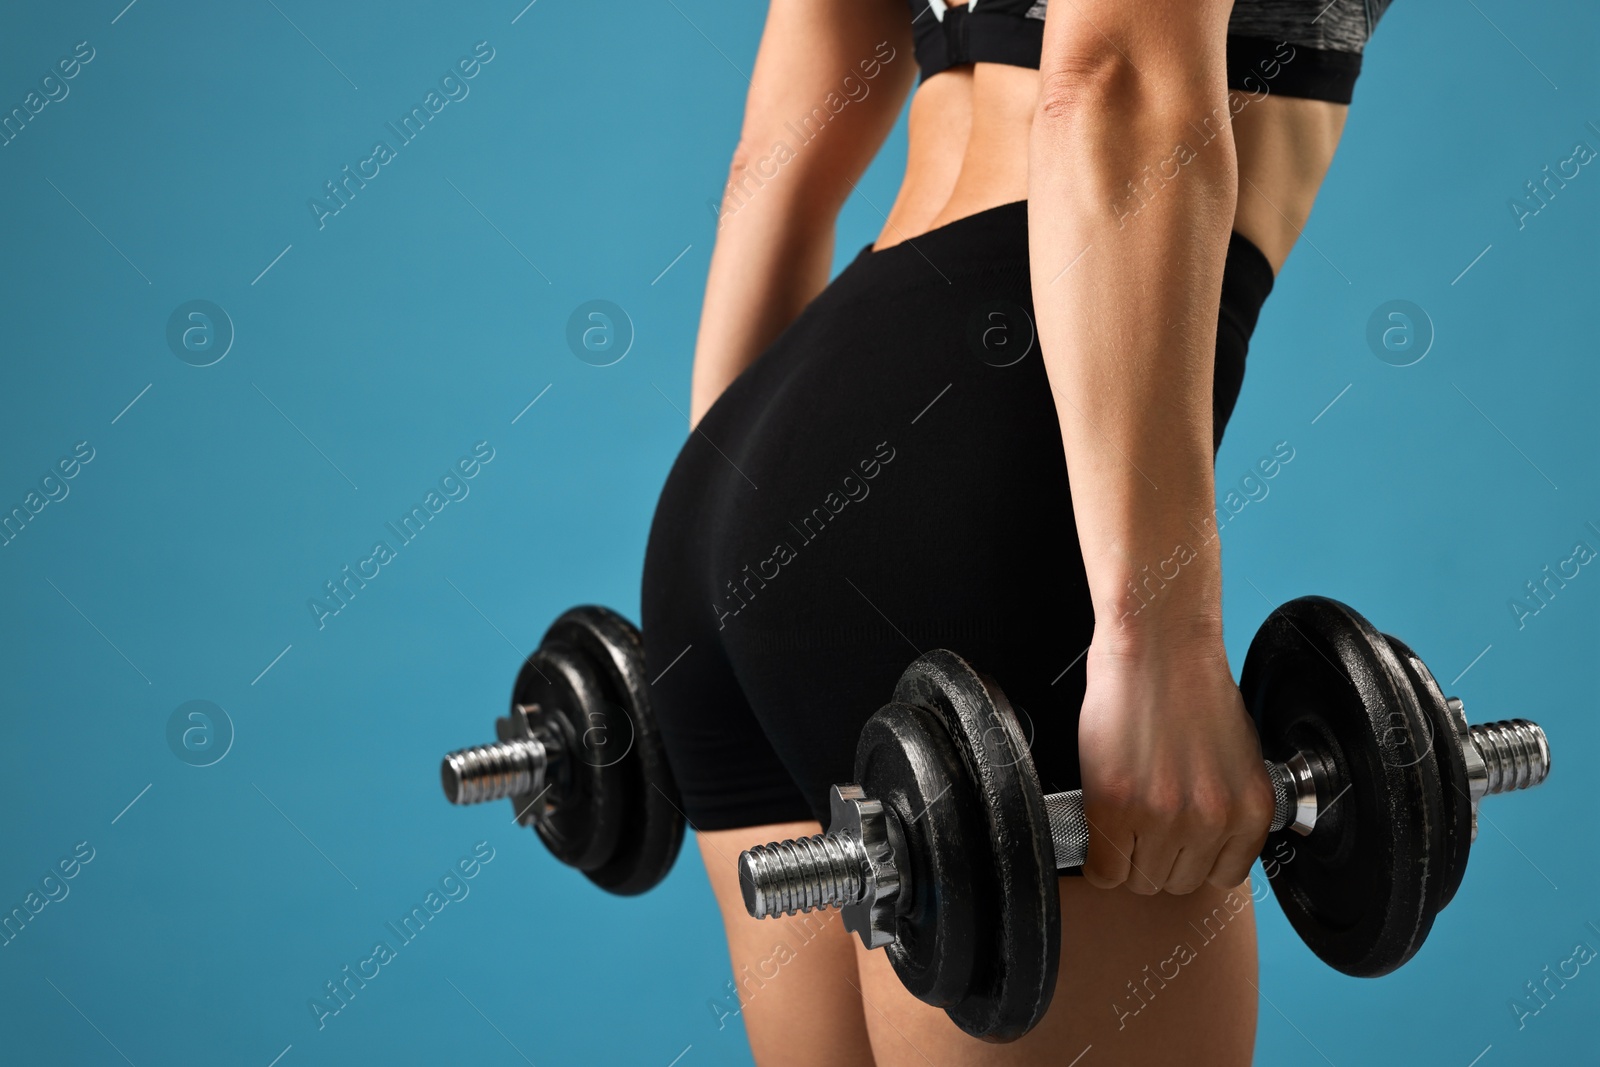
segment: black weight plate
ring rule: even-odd
[[[1431,728],[1430,755],[1439,771],[1445,816],[1443,838],[1444,848],[1441,869],[1439,909],[1446,907],[1458,889],[1465,871],[1472,836],[1472,810],[1466,765],[1453,720],[1441,688],[1427,666],[1404,642],[1390,635],[1384,635],[1399,658]]]
[[[954,740],[981,811],[994,862],[998,901],[993,927],[994,952],[979,957],[972,990],[946,1013],[966,1033],[994,1042],[1015,1040],[1040,1021],[1053,995],[1060,948],[1059,892],[1049,828],[1037,775],[1015,714],[1000,689],[951,651],[934,649],[915,660],[899,679],[893,699],[933,711]]]
[[[868,796],[879,800],[899,817],[911,869],[909,904],[899,909],[895,927],[896,941],[886,948],[887,956],[907,991],[932,1006],[950,1009],[971,989],[977,959],[995,952],[987,926],[999,903],[985,826],[955,743],[934,713],[904,703],[889,703],[869,718],[858,737],[854,778]]]
[[[625,769],[576,758],[591,716],[607,714],[603,681],[593,664],[579,649],[546,639],[529,658],[517,680],[512,699],[513,715],[517,705],[537,704],[542,711],[535,720],[546,722],[559,732],[563,754],[557,779],[544,799],[555,803],[554,811],[543,811],[543,803],[534,808],[534,829],[559,861],[586,871],[603,866],[615,857],[635,788]],[[534,797],[512,797],[518,811],[525,811]]]
[[[1288,920],[1305,943],[1323,962],[1348,975],[1376,978],[1407,962],[1425,939],[1438,908],[1445,815],[1437,767],[1427,753],[1431,727],[1389,642],[1353,609],[1325,597],[1303,597],[1282,605],[1267,618],[1251,643],[1242,674],[1241,692],[1259,728],[1263,751],[1269,758],[1283,759],[1296,750],[1324,755],[1338,783],[1311,836],[1303,837],[1286,829],[1270,835],[1261,857],[1276,871],[1271,883]]]
[[[591,605],[572,608],[552,623],[544,638],[579,648],[599,670],[608,702],[615,710],[587,724],[584,732],[590,743],[580,738],[579,758],[608,765],[615,764],[634,780],[631,792],[633,802],[624,817],[623,835],[614,858],[603,866],[584,873],[599,886],[620,896],[647,892],[667,876],[677,857],[686,831],[681,798],[667,760],[658,725],[652,711],[639,631],[625,617],[604,607]]]

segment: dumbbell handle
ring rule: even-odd
[[[1543,732],[1536,725],[1519,720],[1474,725],[1469,728],[1467,742],[1485,769],[1480,781],[1483,796],[1538,785],[1548,773],[1549,755]],[[1327,772],[1325,762],[1297,753],[1284,762],[1264,761],[1274,792],[1274,811],[1269,833],[1289,827],[1308,835],[1319,817],[1339,799],[1332,780],[1317,780]],[[1058,870],[1082,866],[1086,861],[1089,831],[1081,789],[1045,795],[1044,799]]]
[[[871,947],[880,947],[886,934],[875,925],[871,907],[859,922],[851,913],[851,907],[880,894],[880,880],[887,876],[891,893],[897,894],[908,874],[902,857],[884,853],[884,841],[901,836],[888,830],[895,817],[880,801],[867,799],[858,785],[833,786],[834,825],[827,833],[756,846],[740,854],[740,882],[747,910],[753,918],[773,917],[825,907],[846,907],[846,927],[864,926],[863,940]],[[1264,761],[1276,795],[1271,830],[1295,823],[1306,834],[1315,819],[1316,787],[1309,763],[1298,755],[1282,763]],[[1082,789],[1048,794],[1043,799],[1058,869],[1081,867],[1086,859],[1089,835]],[[852,826],[841,826],[841,813],[856,816]],[[868,849],[865,838],[881,842],[876,849]],[[870,833],[865,832],[869,820],[878,828]]]
[[[819,907],[848,907],[870,899],[897,896],[909,873],[901,856],[883,856],[880,845],[869,851],[860,831],[836,827],[823,834],[756,846],[740,854],[740,881],[747,910],[755,919],[793,914]],[[1550,749],[1541,727],[1521,719],[1466,726],[1458,701],[1448,698],[1461,726],[1460,742],[1467,761],[1475,837],[1477,802],[1483,797],[1541,785],[1550,771]],[[1319,756],[1296,753],[1285,761],[1265,763],[1275,796],[1272,831],[1289,827],[1308,835],[1319,818],[1337,803],[1347,783],[1334,783],[1330,763]],[[1089,834],[1081,789],[1047,795],[1044,799],[1058,869],[1083,866]],[[869,947],[881,947],[891,935],[871,924],[858,931]],[[895,818],[878,800],[867,800],[881,823]],[[854,804],[864,797],[858,786],[835,786],[835,796],[849,789]],[[887,888],[875,868],[887,858]],[[847,911],[845,924],[853,930],[852,917]]]
[[[1300,832],[1308,832],[1316,817],[1316,795],[1309,767],[1302,758],[1296,757],[1284,762],[1264,761],[1274,792],[1274,811],[1269,831],[1277,831],[1291,825],[1305,828]],[[1043,798],[1054,848],[1055,862],[1058,869],[1082,867],[1086,860],[1090,833],[1084,806],[1083,791],[1079,789],[1049,794]]]

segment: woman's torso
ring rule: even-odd
[[[958,218],[1028,197],[1028,143],[1042,77],[1036,67],[980,61],[953,65],[923,79],[914,93],[908,120],[907,166],[902,184],[874,247],[886,248]],[[1348,105],[1272,92],[1272,77],[1263,75],[1255,92],[1232,91],[1232,126],[1239,160],[1240,194],[1234,228],[1258,246],[1275,269],[1280,268],[1306,220],[1341,133]],[[914,29],[936,16],[928,0],[913,0]],[[1279,8],[1294,9],[1296,0],[1280,0]],[[934,0],[947,20],[952,13]]]

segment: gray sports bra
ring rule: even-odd
[[[1348,104],[1361,66],[1362,52],[1389,0],[1235,0],[1227,34],[1228,87],[1255,95],[1268,93]],[[954,66],[982,61],[1039,68],[1043,26],[1048,0],[971,0],[966,5],[947,6],[944,0],[909,0],[917,59],[923,80]]]

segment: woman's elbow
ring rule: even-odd
[[[1115,219],[1119,228],[1154,202],[1185,213],[1199,212],[1232,219],[1238,184],[1224,57],[1213,63],[1204,55],[1129,55],[1104,38],[1053,54],[1041,71],[1040,90],[1031,134],[1030,181],[1044,200],[1056,195],[1075,201],[1108,205],[1107,220]]]
[[[1036,123],[1046,126],[1071,127],[1103,117],[1122,123],[1140,119],[1152,125],[1188,121],[1194,114],[1221,105],[1226,116],[1226,8],[1213,11],[1214,3],[1190,2],[1179,12],[1146,12],[1123,27],[1110,22],[1092,26],[1087,19],[1047,29],[1040,65],[1040,88],[1036,109]]]

